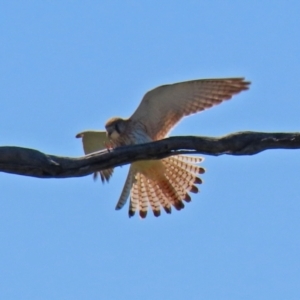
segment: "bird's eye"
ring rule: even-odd
[[[115,129],[119,135],[121,133],[120,130],[119,125],[117,122],[115,125]]]

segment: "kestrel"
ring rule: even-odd
[[[177,123],[184,117],[211,107],[231,98],[235,94],[248,89],[250,83],[241,78],[224,78],[220,79],[209,79],[195,80],[160,86],[146,93],[137,109],[130,118],[126,119],[115,117],[108,120],[105,125],[106,131],[83,131],[75,136],[82,139],[85,154],[95,152],[106,148],[107,142],[116,147],[150,142],[165,138],[171,129]],[[129,216],[133,216],[138,209],[141,217],[145,219],[149,204],[155,216],[159,216],[161,206],[167,213],[171,213],[171,206],[180,211],[184,206],[184,202],[190,202],[191,198],[188,192],[197,193],[199,189],[195,186],[203,181],[197,175],[204,173],[204,169],[196,164],[201,162],[203,158],[183,155],[178,155],[159,160],[140,161],[132,163],[120,197],[116,206],[117,211],[122,208],[130,195]],[[112,174],[113,169],[99,171],[102,181],[108,181]],[[98,177],[96,172],[93,177]]]

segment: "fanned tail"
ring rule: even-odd
[[[201,184],[202,180],[197,175],[202,174],[206,171],[198,165],[203,159],[199,157],[187,156],[180,155],[171,157],[157,161],[153,161],[149,164],[145,166],[142,162],[132,164],[119,200],[117,204],[116,208],[121,210],[130,194],[129,217],[133,216],[139,210],[140,217],[145,218],[147,214],[148,206],[150,206],[155,216],[161,216],[160,207],[163,207],[167,213],[171,213],[172,205],[176,210],[180,210],[184,208],[184,202],[191,202],[190,192],[194,193],[198,192],[197,184]]]

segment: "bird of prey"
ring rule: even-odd
[[[113,147],[145,143],[165,138],[171,129],[177,123],[184,117],[204,110],[231,98],[235,94],[248,89],[250,83],[242,78],[223,78],[219,79],[206,79],[194,80],[159,86],[146,93],[137,109],[130,118],[126,119],[115,117],[108,120],[105,125],[106,131],[83,131],[75,136],[82,139],[85,154],[91,153],[104,149],[109,141]],[[149,204],[155,216],[160,216],[160,210],[162,206],[167,213],[171,213],[172,206],[177,210],[184,208],[184,202],[191,202],[190,192],[197,193],[199,189],[195,186],[203,181],[197,175],[204,173],[204,169],[196,164],[202,161],[201,157],[178,155],[159,160],[138,161],[131,164],[126,181],[116,206],[117,210],[121,209],[130,196],[129,213],[130,218],[137,210],[142,218],[146,217]],[[98,172],[101,177],[102,181],[108,181],[112,174],[112,168]]]

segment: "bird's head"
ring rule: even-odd
[[[126,120],[123,119],[118,117],[115,117],[110,119],[106,122],[105,126],[108,138],[112,140],[117,140],[120,136],[125,131],[126,127]]]

